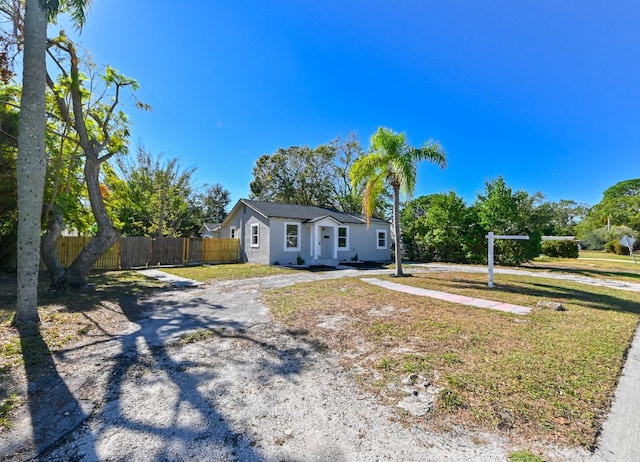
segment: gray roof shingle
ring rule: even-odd
[[[342,223],[357,223],[359,224],[366,223],[366,218],[361,215],[349,214],[330,208],[269,202],[241,199],[240,202],[245,204],[264,216],[271,218],[287,218],[308,221],[328,216]],[[371,222],[387,222],[371,216]]]

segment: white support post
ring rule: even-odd
[[[485,236],[488,240],[488,287],[493,289],[494,285],[494,239],[505,239],[528,240],[530,236],[522,235],[496,235],[492,232],[489,232],[487,236]]]
[[[488,236],[488,287],[493,289],[494,285],[494,233],[489,231]]]

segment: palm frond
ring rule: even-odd
[[[69,11],[69,13],[73,20],[75,25],[79,28],[81,28],[84,26],[86,18],[86,12],[89,8],[92,0],[65,0],[65,4]]]
[[[373,211],[375,202],[382,193],[386,185],[393,187],[395,191],[399,192],[408,197],[412,195],[416,185],[418,162],[425,160],[444,168],[446,164],[446,153],[438,143],[429,140],[422,148],[413,148],[408,144],[404,133],[397,133],[385,127],[379,127],[371,138],[371,145],[368,155],[358,159],[351,168],[350,175],[353,187],[364,184],[363,212],[366,216]]]
[[[376,205],[381,194],[384,190],[384,176],[378,175],[370,178],[366,183],[363,190],[362,203],[362,214],[366,217],[367,225],[368,227],[370,224],[370,219],[374,214],[376,209]]]
[[[357,159],[352,166],[350,170],[350,177],[353,187],[356,187],[373,176],[375,176],[380,169],[380,156],[374,153]]]
[[[91,0],[40,0],[40,5],[45,11],[49,22],[53,22],[58,14],[62,12],[68,12],[72,19],[76,27],[80,29],[85,24],[86,16],[86,10],[90,7]]]
[[[447,162],[446,153],[440,144],[429,139],[421,148],[413,148],[411,155],[412,159],[417,162],[424,160],[426,160],[442,168],[446,168]]]

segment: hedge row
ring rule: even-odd
[[[557,258],[578,258],[579,252],[578,243],[574,240],[561,240],[557,241],[542,241],[542,250],[544,255]]]

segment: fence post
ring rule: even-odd
[[[187,238],[183,238],[183,266],[186,266],[189,262],[189,239]]]

